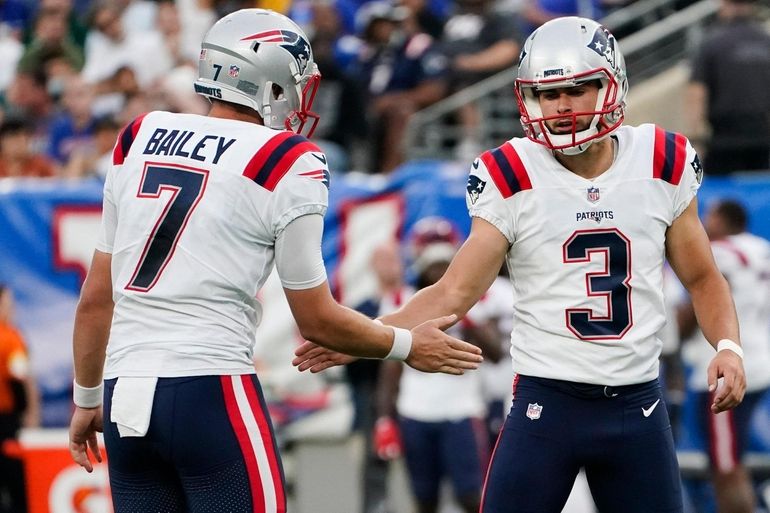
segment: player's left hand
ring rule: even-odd
[[[328,349],[309,341],[306,341],[295,350],[295,357],[292,361],[292,365],[296,366],[300,372],[308,370],[312,373],[317,373],[332,367],[352,363],[359,358]]]
[[[742,402],[746,388],[746,379],[742,360],[735,352],[728,350],[721,350],[715,355],[708,368],[708,378],[709,392],[716,392],[710,410],[715,414],[734,408]]]
[[[91,453],[97,462],[102,462],[102,458],[97,441],[97,432],[102,432],[103,428],[103,419],[102,406],[94,408],[82,408],[76,406],[70,425],[69,432],[69,448],[71,456],[76,463],[86,469],[89,473],[93,471],[93,464],[88,454],[89,448]]]

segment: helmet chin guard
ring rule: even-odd
[[[617,129],[623,122],[628,84],[623,56],[614,37],[608,30],[592,20],[576,17],[564,17],[549,21],[534,31],[526,40],[521,52],[515,90],[525,134],[528,138],[553,150],[569,155],[581,154],[595,141],[605,138]],[[544,117],[537,94],[548,89],[574,87],[594,80],[599,81],[601,85],[594,110]],[[555,133],[547,127],[546,122],[564,118],[571,119],[572,133]],[[587,128],[578,131],[577,118],[592,116]]]
[[[212,27],[203,39],[199,61],[199,77],[195,84],[196,92],[210,99],[215,99],[246,106],[256,111],[268,127],[280,130],[287,129],[310,137],[320,117],[310,110],[321,78],[313,58],[312,51],[307,37],[300,27],[284,15],[266,9],[242,9],[222,18]]]

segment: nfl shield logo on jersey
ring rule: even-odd
[[[526,416],[532,420],[536,420],[540,418],[543,407],[536,403],[529,403],[527,409]]]
[[[598,188],[594,187],[589,187],[587,190],[587,198],[590,202],[595,203],[599,201],[600,197],[600,192]]]
[[[231,77],[236,78],[238,77],[240,72],[240,68],[238,66],[234,65],[230,65],[229,70],[229,72],[228,72]]]

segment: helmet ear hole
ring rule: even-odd
[[[284,92],[283,88],[279,85],[275,83],[273,83],[271,88],[272,94],[274,100],[282,100],[284,97]]]

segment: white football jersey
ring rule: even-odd
[[[748,391],[757,391],[770,387],[770,242],[764,239],[748,233],[743,233],[712,242],[712,250],[717,265],[730,285],[739,321],[741,342],[744,350],[744,367],[746,375]],[[707,368],[715,353],[713,347],[708,343],[699,329],[695,335],[688,340],[684,348],[683,355],[686,362],[692,365],[694,371],[690,374],[688,385],[692,390],[707,391]]]
[[[519,374],[594,384],[617,386],[645,382],[657,377],[661,343],[656,334],[665,322],[662,276],[666,230],[685,209],[696,194],[702,174],[699,159],[685,137],[648,124],[637,127],[622,127],[615,132],[618,153],[611,167],[596,179],[585,179],[561,166],[548,149],[527,139],[513,139],[484,154],[473,163],[468,183],[467,202],[470,215],[492,223],[511,242],[507,260],[516,298],[511,353],[515,372]]]
[[[252,358],[255,331],[262,313],[256,295],[273,268],[275,238],[293,219],[306,214],[324,214],[327,207],[329,175],[325,156],[308,139],[288,131],[276,131],[256,124],[194,115],[152,112],[131,122],[119,136],[104,187],[103,230],[96,249],[112,254],[112,277],[115,306],[104,377],[135,376],[165,377],[254,373]],[[313,285],[323,283],[324,274]]]
[[[453,421],[470,417],[482,417],[485,413],[485,404],[483,396],[481,378],[479,372],[468,372],[462,375],[451,375],[439,373],[425,373],[404,365],[399,385],[399,390],[396,407],[399,414],[408,418],[425,422]],[[385,315],[393,312],[409,299],[416,292],[408,286],[395,293],[384,296],[380,305],[380,315]],[[473,322],[481,322],[482,318],[474,315],[483,315],[482,308],[473,307],[466,316]],[[447,330],[449,335],[462,339],[460,332],[460,322]]]

